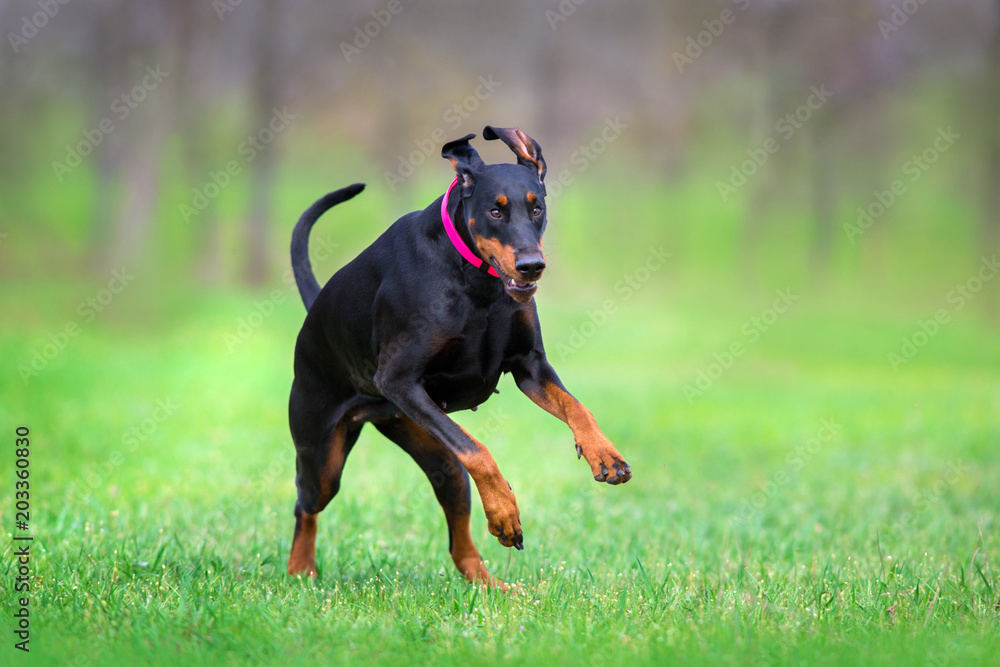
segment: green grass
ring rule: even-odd
[[[458,420],[488,444],[519,499],[527,549],[511,553],[490,537],[475,497],[472,531],[493,572],[519,585],[519,594],[486,593],[465,584],[449,562],[445,521],[423,476],[404,453],[369,428],[348,462],[341,493],[321,516],[318,555],[322,577],[316,584],[284,574],[293,523],[294,466],[285,413],[293,341],[303,313],[293,293],[231,352],[226,339],[265,294],[169,292],[135,283],[25,387],[14,370],[98,286],[57,284],[0,287],[10,327],[0,333],[0,353],[5,360],[0,413],[12,446],[14,425],[27,424],[32,430],[33,634],[29,661],[5,644],[0,653],[5,664],[387,664],[493,662],[609,665],[626,661],[663,664],[995,664],[1000,647],[999,509],[1000,505],[1000,355],[993,330],[967,310],[896,374],[884,357],[926,312],[858,306],[858,300],[804,296],[701,396],[689,401],[683,390],[774,296],[671,289],[659,274],[574,350],[554,352],[587,322],[586,311],[615,293],[608,283],[585,296],[557,287],[538,296],[550,355],[569,388],[589,406],[635,470],[634,481],[617,489],[592,482],[565,426],[536,408],[505,378],[499,396]],[[14,608],[12,546],[5,540],[0,591],[5,610]],[[139,442],[125,436],[153,415],[158,399],[178,406]],[[9,472],[0,493],[0,521],[12,528],[13,486]],[[837,425],[832,438],[818,438],[824,419]]]

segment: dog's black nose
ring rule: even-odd
[[[545,260],[540,256],[536,255],[517,259],[515,263],[515,268],[526,281],[533,281],[537,279],[545,268]]]

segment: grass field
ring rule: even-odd
[[[303,314],[296,295],[284,285],[270,316],[250,317],[267,293],[126,290],[25,385],[15,371],[99,285],[2,285],[5,316],[16,324],[0,333],[0,354],[5,360],[0,416],[9,431],[3,469],[12,470],[15,425],[31,428],[32,637],[29,657],[13,650],[11,633],[0,651],[4,664],[385,664],[493,662],[607,665],[623,662],[697,664],[999,664],[1000,626],[998,509],[1000,505],[1000,352],[995,333],[969,310],[942,328],[914,359],[894,373],[885,355],[915,330],[919,308],[908,310],[806,293],[754,339],[743,328],[773,305],[774,292],[671,290],[662,276],[626,300],[608,284],[576,295],[556,281],[538,296],[550,356],[569,388],[591,408],[636,472],[633,482],[617,489],[592,482],[565,426],[536,408],[505,378],[499,397],[457,420],[488,444],[519,499],[527,549],[512,554],[490,537],[474,497],[473,533],[493,572],[518,585],[518,594],[483,592],[465,584],[448,559],[446,526],[428,484],[407,456],[369,427],[348,463],[341,493],[321,516],[318,555],[322,577],[318,583],[288,578],[285,567],[293,523],[293,456],[285,419],[292,344]],[[2,594],[5,609],[15,609],[13,545],[4,543]],[[0,493],[0,519],[8,532],[13,527],[13,481],[9,472]],[[587,313],[609,297],[617,308],[599,327]],[[700,395],[692,394],[700,371],[718,376]],[[731,364],[719,362],[734,341],[746,348]]]

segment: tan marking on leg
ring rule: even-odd
[[[458,453],[457,457],[477,486],[487,519],[489,532],[500,539],[501,535],[506,539],[500,543],[506,546],[512,546],[514,537],[522,533],[516,499],[508,483],[503,477],[494,459],[486,447],[462,428],[475,445],[477,450],[469,453]]]
[[[315,544],[317,528],[317,515],[313,514],[302,513],[296,520],[296,528],[288,565],[288,571],[290,575],[300,575],[308,577],[315,577],[317,573],[315,555]]]
[[[339,478],[345,464],[346,456],[344,451],[345,429],[339,424],[334,430],[327,449],[327,457],[323,468],[320,474],[320,483],[321,501],[318,509],[322,509],[333,496],[333,480]]]
[[[452,540],[451,556],[459,572],[471,583],[480,583],[492,588],[498,588],[504,591],[509,589],[509,585],[491,575],[486,568],[472,538],[470,530],[470,519],[469,515],[453,516],[446,512],[450,532]]]
[[[600,429],[590,410],[564,389],[554,383],[547,383],[542,385],[540,393],[528,395],[536,404],[563,421],[570,427],[581,456],[591,465],[593,476],[598,477],[604,474],[611,478],[616,476],[615,463],[625,464],[619,452]],[[623,481],[630,479],[632,473],[627,473]]]

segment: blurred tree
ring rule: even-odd
[[[83,53],[83,61],[91,77],[90,85],[86,86],[87,108],[92,118],[103,118],[108,112],[108,104],[125,86],[127,64],[129,59],[131,33],[120,29],[112,18],[124,3],[113,0],[95,2],[93,14],[88,15],[89,24],[84,24],[84,29],[93,34],[93,48]],[[116,186],[118,180],[121,136],[111,134],[95,148],[96,173],[94,199],[89,228],[88,243],[89,264],[96,270],[101,270],[111,261],[110,252],[112,223],[116,208]]]
[[[979,127],[977,133],[981,136],[983,171],[980,234],[983,255],[994,256],[1000,251],[1000,0],[993,0],[992,29],[986,47],[981,79],[982,97],[982,107],[979,114]],[[995,320],[1000,319],[1000,299],[985,299],[984,306],[988,316]],[[976,253],[976,261],[980,253]]]
[[[171,101],[169,93],[158,95],[154,103],[144,103],[146,99],[153,99],[153,90],[148,90],[141,101],[137,97],[125,105],[131,114],[141,115],[142,123],[120,121],[121,128],[114,131],[123,140],[108,144],[117,154],[111,158],[118,167],[121,178],[121,198],[112,218],[112,239],[110,245],[110,260],[112,264],[133,266],[142,259],[148,247],[156,206],[159,200],[163,145],[169,130]],[[124,1],[109,3],[109,11],[114,13],[105,19],[124,34],[124,53],[117,53],[127,65],[125,83],[116,95],[129,95],[143,84],[147,74],[146,68],[161,66],[169,73],[177,56],[178,31],[174,13],[166,0],[141,4]],[[175,84],[167,77],[167,89]]]
[[[983,182],[984,202],[982,212],[982,241],[986,254],[1000,250],[1000,0],[994,0],[992,29],[985,53],[982,81],[982,106],[980,116],[984,164],[983,169]]]
[[[255,135],[267,128],[279,103],[279,83],[284,70],[284,64],[279,46],[280,24],[282,16],[276,0],[260,0],[260,9],[256,12],[255,30],[250,55],[253,65],[251,100],[252,131]],[[244,275],[250,285],[261,285],[268,277],[268,259],[270,255],[270,238],[268,232],[271,215],[271,205],[278,160],[275,147],[271,146],[257,152],[250,163],[251,193],[247,228],[248,252]]]
[[[212,94],[216,88],[212,79],[213,74],[212,61],[219,54],[210,48],[217,43],[222,22],[211,7],[198,0],[175,0],[173,22],[175,26],[177,55],[172,93],[174,131],[179,138],[186,193],[203,186],[206,173],[215,166],[213,162],[215,155],[214,144],[220,129],[213,113]],[[214,205],[208,205],[194,220],[195,231],[193,235],[198,278],[201,283],[216,284],[222,282],[224,274],[220,220]]]

